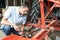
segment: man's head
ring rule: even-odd
[[[20,6],[19,10],[19,14],[20,13],[23,15],[28,13],[29,9],[29,7],[27,6],[22,6],[24,5]]]

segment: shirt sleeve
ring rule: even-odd
[[[26,15],[23,19],[23,23],[21,24],[25,24],[27,19],[27,17]]]
[[[12,12],[11,8],[8,8],[5,12],[3,16],[7,18],[9,18],[11,14],[11,10]]]

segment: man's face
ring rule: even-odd
[[[20,8],[19,12],[23,15],[27,14],[29,10],[29,8],[27,7],[23,7],[25,8]]]

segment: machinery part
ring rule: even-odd
[[[39,5],[38,0],[33,0],[31,11],[29,15],[30,17],[29,21],[33,23],[37,23],[39,16],[40,16],[39,11]]]
[[[34,38],[28,39],[30,38],[26,38],[19,36],[15,35],[11,35],[1,40],[38,40]]]

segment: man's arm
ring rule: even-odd
[[[11,8],[8,8],[5,12],[1,21],[1,24],[7,25],[11,25],[13,24],[7,21],[11,14]]]
[[[3,17],[1,21],[1,24],[6,25],[8,25],[13,26],[16,31],[19,31],[20,30],[15,24],[8,21],[7,22],[8,18],[4,17]]]
[[[20,25],[22,26],[21,29],[22,32],[24,29],[24,24]]]
[[[27,17],[26,15],[23,19],[22,28],[21,26],[21,31],[23,31],[24,27],[25,23],[26,24]]]
[[[1,24],[5,25],[9,25],[13,26],[16,31],[18,28],[15,24],[8,21],[9,16],[10,17],[12,9],[11,11],[10,7],[4,14],[2,20],[1,19]]]

